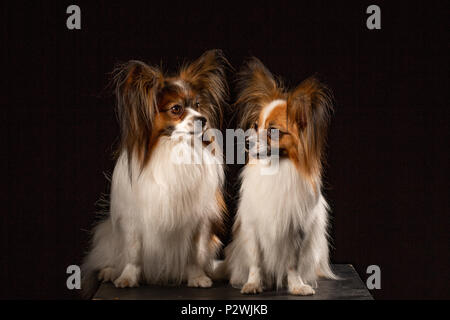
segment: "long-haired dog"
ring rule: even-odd
[[[208,275],[213,258],[221,244],[215,232],[223,219],[224,206],[222,191],[224,176],[220,148],[211,148],[214,152],[204,152],[207,147],[216,143],[213,139],[205,142],[205,132],[212,128],[219,128],[222,121],[224,102],[227,90],[224,69],[228,64],[219,50],[206,51],[198,60],[182,67],[176,75],[166,76],[159,68],[150,66],[140,61],[130,61],[116,69],[114,79],[118,116],[121,132],[118,156],[111,182],[110,215],[93,229],[92,247],[82,266],[82,285],[86,295],[92,294],[93,285],[97,280],[114,282],[116,287],[137,287],[140,282],[159,284],[179,284],[185,281],[191,287],[208,287],[213,284]],[[180,153],[204,159],[196,162],[181,161],[177,158]]]
[[[236,105],[240,113],[240,128],[250,129],[248,152],[248,161],[241,174],[240,200],[233,230],[233,240],[226,250],[225,266],[232,285],[241,289],[243,294],[253,294],[262,292],[263,288],[280,287],[287,284],[289,292],[294,295],[314,295],[313,285],[318,275],[335,278],[329,266],[329,253],[327,235],[327,204],[321,193],[322,160],[327,126],[331,109],[331,94],[325,86],[314,78],[308,78],[291,91],[286,90],[283,86],[258,59],[252,58],[239,76],[239,93]],[[264,170],[272,161],[279,161],[278,171],[264,174]],[[274,153],[278,153],[278,158],[272,157]]]

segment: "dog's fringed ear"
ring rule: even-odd
[[[245,130],[251,127],[258,118],[258,116],[263,105],[282,96],[281,84],[275,79],[271,73],[263,64],[260,60],[254,57],[247,62],[238,75],[238,89],[239,93],[235,105],[239,112],[240,127]]]
[[[326,139],[327,129],[332,109],[332,95],[330,90],[322,83],[314,77],[310,77],[297,86],[288,96],[288,116],[293,117],[299,128],[300,136],[302,140],[305,164],[312,170],[316,169],[320,171],[321,165],[322,155]]]
[[[120,151],[126,150],[130,164],[134,152],[137,152],[139,162],[143,165],[149,155],[149,141],[147,141],[151,135],[154,116],[157,111],[157,93],[163,81],[163,76],[159,69],[150,66],[140,61],[133,61],[117,66],[113,74],[113,79],[115,87],[115,92],[117,100],[117,114],[121,132]]]
[[[180,71],[180,78],[190,84],[194,90],[200,93],[200,109],[202,113],[206,115],[213,128],[220,128],[223,116],[223,109],[228,92],[228,88],[226,80],[225,68],[230,67],[230,65],[224,56],[221,50],[216,49],[207,51],[196,60],[189,64],[185,64]]]

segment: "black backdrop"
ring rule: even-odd
[[[98,1],[77,1],[82,13],[82,30],[70,31],[66,29],[66,9],[73,1],[23,2],[12,1],[1,5],[2,44],[1,163],[2,167],[0,296],[4,298],[78,298],[77,293],[66,289],[66,266],[80,263],[86,245],[88,229],[94,220],[95,202],[108,187],[103,172],[113,172],[112,151],[119,133],[113,109],[115,99],[107,88],[108,74],[116,63],[132,59],[139,59],[173,69],[186,59],[194,59],[207,49],[222,48],[236,70],[251,54],[259,57],[271,70],[292,85],[315,73],[319,74],[334,91],[336,103],[330,131],[324,191],[332,207],[333,263],[352,263],[365,282],[367,265],[375,264],[381,267],[382,289],[371,291],[376,298],[449,298],[448,121],[448,14],[443,1],[403,2],[364,1],[352,3],[347,1],[297,1],[295,5],[273,1],[259,1],[255,4],[210,1],[200,4],[178,1],[145,3]],[[365,26],[367,5],[378,3],[382,12],[382,30],[370,31]],[[228,203],[233,214],[235,191],[233,187],[239,167],[231,166],[229,170]]]

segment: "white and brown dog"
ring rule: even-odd
[[[224,266],[233,286],[241,288],[243,294],[253,294],[262,292],[263,288],[280,287],[287,284],[289,292],[294,295],[314,295],[313,285],[318,275],[335,278],[329,266],[329,253],[327,237],[328,206],[321,192],[322,159],[327,127],[331,108],[331,98],[329,90],[315,78],[306,79],[293,90],[288,92],[272,75],[258,59],[254,58],[249,61],[239,77],[240,91],[236,105],[240,113],[240,127],[246,130],[251,129],[248,161],[241,174],[242,183],[240,191],[240,200],[234,225],[232,242],[226,249],[226,257]],[[263,174],[264,170],[272,161],[279,161],[278,170],[272,174]],[[276,149],[279,158],[271,158]]]
[[[82,266],[83,289],[88,296],[96,280],[113,281],[116,287],[135,287],[140,283],[177,284],[185,281],[191,287],[210,287],[212,282],[208,275],[214,256],[221,245],[214,228],[221,224],[224,210],[222,191],[224,176],[221,152],[203,153],[202,157],[210,157],[204,161],[184,164],[174,160],[174,150],[188,154],[202,152],[205,146],[203,134],[208,128],[220,128],[226,91],[224,68],[227,63],[219,50],[205,52],[198,60],[184,66],[175,76],[165,76],[160,69],[138,61],[131,61],[119,67],[115,73],[116,93],[121,134],[117,162],[112,176],[110,214],[94,228],[92,246]],[[196,139],[200,141],[200,149],[192,147]],[[196,125],[200,126],[200,134],[195,133]]]

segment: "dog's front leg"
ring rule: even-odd
[[[308,279],[310,274],[314,271],[314,256],[312,248],[311,234],[308,234],[303,240],[300,250],[297,254],[293,256],[293,260],[289,265],[287,274],[288,282],[288,289],[290,294],[295,295],[302,295],[302,296],[315,294],[314,289],[303,280]]]
[[[123,244],[123,257],[125,266],[120,276],[114,281],[114,285],[119,288],[130,287],[135,287],[139,286],[139,281],[141,273],[141,268],[139,264],[139,259],[141,248],[141,241],[135,229],[133,229],[132,224],[127,224],[123,223],[121,225],[123,234],[122,235],[124,243]]]
[[[208,246],[209,224],[203,224],[196,233],[194,237],[189,261],[186,272],[187,272],[187,282],[189,287],[201,287],[206,288],[212,286],[212,281],[205,273],[205,266],[208,261],[209,257]]]
[[[241,291],[242,294],[255,294],[263,292],[262,285],[262,281],[260,265],[259,258],[259,253],[257,240],[253,228],[249,228],[247,235],[244,237],[247,238],[243,242],[245,252],[248,259],[249,271],[248,279],[242,288]]]

